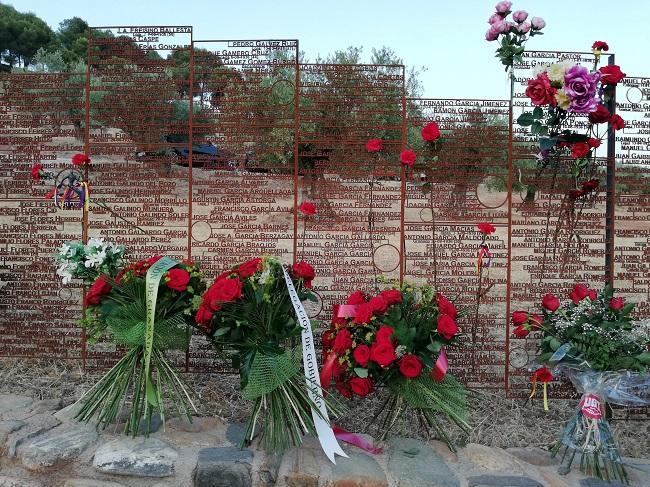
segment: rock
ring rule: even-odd
[[[512,473],[524,474],[525,470],[519,460],[502,449],[494,447],[490,447],[474,443],[470,443],[464,448],[459,451],[459,456],[468,461],[478,466],[487,470],[496,471],[501,470],[508,471]]]
[[[279,471],[278,478],[285,483],[287,487],[318,487],[320,472],[319,456],[315,450],[303,444],[302,446],[290,449],[284,456]]]
[[[180,418],[173,418],[167,421],[166,422],[166,428],[168,429],[192,433],[198,433],[213,430],[223,426],[223,422],[219,418],[213,417],[193,417],[191,422],[185,417]]]
[[[251,467],[253,460],[253,454],[250,450],[233,447],[214,447],[212,448],[204,448],[199,451],[197,462],[193,477],[194,487],[252,487]]]
[[[414,439],[404,438],[396,438],[390,442],[389,451],[388,471],[390,475],[397,483],[397,487],[417,487],[421,486],[440,487],[458,487],[460,483],[457,477],[449,468],[442,457],[422,442]]]
[[[507,448],[505,451],[523,461],[536,466],[549,466],[559,464],[557,457],[553,458],[551,457],[549,452],[540,448],[532,447],[526,447],[522,448]]]
[[[33,399],[27,396],[24,396],[12,394],[7,394],[0,398],[0,418],[2,418],[6,415],[11,415],[20,414],[26,412],[31,404],[33,403]]]
[[[31,413],[35,413],[54,412],[59,410],[63,407],[62,398],[56,399],[50,399],[42,400],[32,404],[31,409]]]
[[[81,409],[83,405],[81,402],[75,402],[57,411],[54,415],[59,421],[63,422],[67,422],[76,421],[75,417]]]
[[[225,435],[227,440],[232,444],[236,446],[240,446],[245,435],[246,431],[247,423],[231,423],[233,424],[228,424]],[[254,438],[258,432],[255,430]]]
[[[151,415],[151,422],[148,426],[148,421],[145,417],[140,420],[138,433],[141,435],[145,435],[147,431],[147,428],[149,428],[149,433],[153,433],[158,431],[162,424],[162,420],[160,414],[157,412]]]
[[[17,447],[26,441],[47,431],[59,425],[60,421],[53,416],[47,413],[40,413],[42,414],[37,414],[25,420],[25,425],[7,435],[6,444],[6,452],[9,457],[14,457],[16,454]]]
[[[170,444],[155,438],[120,438],[101,445],[94,454],[93,467],[102,472],[120,475],[128,475],[142,477],[164,477],[174,475],[175,471],[175,462],[178,457],[177,451]]]
[[[629,487],[629,485],[616,481],[608,481],[597,478],[592,477],[590,478],[581,479],[580,482],[581,487]]]
[[[451,462],[454,463],[458,462],[458,454],[450,450],[447,444],[441,441],[435,440],[431,440],[427,443],[431,448],[447,462]]]
[[[16,431],[26,424],[24,421],[20,420],[12,419],[0,421],[0,442],[4,443],[6,441],[9,434]]]
[[[15,478],[10,476],[0,475],[0,487],[43,487],[43,484],[34,481]]]
[[[87,478],[75,478],[73,479],[68,479],[63,485],[63,487],[125,487],[123,484],[110,481],[99,480]]]
[[[481,475],[479,476],[467,477],[468,487],[544,487],[542,484],[528,477],[518,476]]]
[[[275,485],[277,481],[279,469],[282,459],[282,455],[264,453],[260,455],[256,455],[256,459],[261,456],[263,457],[260,463],[256,465],[254,469],[257,477],[254,481],[254,485],[261,487],[270,487]]]
[[[385,473],[375,459],[366,454],[354,451],[356,452],[349,453],[349,458],[341,457],[337,457],[336,464],[331,466],[331,476],[326,483],[326,487],[388,487],[388,482]]]
[[[38,471],[64,464],[77,457],[98,439],[98,435],[94,426],[83,424],[62,424],[37,437],[25,442],[19,449],[19,455],[24,466],[30,470]]]

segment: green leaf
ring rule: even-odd
[[[432,341],[427,347],[428,350],[435,354],[439,353],[440,349],[441,349],[442,345],[440,342]]]
[[[542,126],[540,122],[538,121],[534,121],[531,125],[531,133],[534,135],[540,135]]]
[[[533,114],[529,112],[524,112],[518,117],[517,122],[519,125],[524,126],[528,126],[532,125],[534,121]]]
[[[354,368],[354,371],[358,377],[363,378],[367,378],[368,376],[368,370],[364,368],[356,367],[358,368]]]
[[[537,120],[542,118],[544,114],[543,111],[544,110],[540,107],[538,106],[536,107],[535,107],[532,113],[532,115],[533,119]]]
[[[645,352],[636,356],[636,359],[646,365],[650,365],[650,352]]]
[[[158,407],[158,395],[156,387],[151,379],[147,377],[146,384],[146,394],[147,400],[150,405],[154,407]]]

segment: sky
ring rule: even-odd
[[[350,46],[362,46],[366,63],[373,47],[389,46],[402,58],[407,66],[423,67],[427,70],[420,77],[426,98],[508,98],[508,84],[502,67],[493,54],[497,44],[485,41],[484,36],[488,26],[487,19],[494,11],[495,0],[326,0],[318,2],[306,0],[257,0],[231,1],[211,0],[0,0],[20,10],[34,12],[55,29],[62,20],[75,16],[83,18],[92,26],[146,25],[193,26],[193,39],[300,39],[300,48],[310,60]],[[594,40],[605,40],[616,55],[616,62],[627,75],[650,77],[647,47],[650,43],[650,0],[513,0],[513,10],[523,9],[546,20],[545,35],[532,38],[526,48],[531,50],[589,51]]]

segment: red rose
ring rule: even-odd
[[[533,374],[532,379],[537,381],[544,382],[550,382],[555,378],[549,369],[545,367],[541,367],[541,368],[536,370]]]
[[[358,290],[349,295],[347,299],[346,304],[351,305],[357,305],[365,303],[366,301],[363,291],[359,290]]]
[[[365,146],[367,151],[370,152],[377,152],[382,150],[383,148],[383,141],[380,139],[372,139],[368,140]]]
[[[611,116],[609,121],[611,126],[615,131],[623,129],[625,126],[625,121],[617,114],[615,114]]]
[[[572,152],[571,154],[574,159],[577,159],[585,157],[590,153],[590,148],[588,144],[584,142],[580,142],[572,144]]]
[[[512,313],[512,323],[516,325],[521,325],[527,322],[529,317],[527,312],[523,311],[516,311]]]
[[[389,365],[397,359],[394,349],[393,344],[388,340],[384,340],[382,341],[377,341],[371,345],[370,352],[370,359],[378,364],[383,367],[385,367]]]
[[[601,143],[600,139],[594,138],[593,137],[588,139],[587,143],[590,148],[596,148],[600,147]]]
[[[365,378],[355,377],[349,380],[349,384],[351,391],[361,397],[365,397],[366,396],[373,391],[373,381],[369,378]]]
[[[551,86],[551,82],[546,73],[539,73],[537,77],[529,80],[527,90],[526,88],[525,93],[531,100],[532,104],[537,106],[548,105],[556,106],[556,102],[555,95],[557,90]]]
[[[571,199],[576,199],[585,195],[585,194],[583,191],[575,189],[571,189],[568,194]]]
[[[597,50],[608,51],[609,47],[607,43],[603,41],[595,41],[592,45],[592,49]]]
[[[376,341],[379,342],[391,342],[391,336],[394,332],[394,328],[382,324],[376,334]]]
[[[621,297],[618,297],[610,299],[609,304],[609,308],[612,310],[617,311],[623,308],[625,303],[625,299]]]
[[[247,278],[253,276],[257,271],[261,269],[262,262],[262,258],[255,258],[244,263],[238,266],[236,271],[241,278]]]
[[[146,264],[150,267],[151,266],[163,257],[160,255],[155,255],[146,260]]]
[[[334,335],[333,337],[334,330],[328,330],[322,333],[321,342],[324,349],[330,349],[332,346],[334,342]]]
[[[368,303],[359,304],[353,321],[357,324],[365,324],[370,322],[372,317],[373,317],[374,313],[373,307]]]
[[[103,297],[111,292],[112,286],[107,275],[100,275],[93,283],[88,290],[86,294],[85,301],[86,306],[91,305],[99,305]]]
[[[208,331],[207,326],[210,322],[212,318],[213,314],[212,310],[209,307],[201,305],[196,313],[195,320],[199,325],[203,325],[202,328]]]
[[[445,314],[455,320],[457,317],[457,310],[454,304],[443,295],[442,293],[438,292],[437,295],[437,302],[440,313]]]
[[[600,182],[596,179],[592,179],[582,183],[581,187],[584,192],[587,193],[592,191],[598,188]]]
[[[424,126],[421,132],[422,139],[429,142],[433,142],[440,138],[440,133],[438,125],[436,122],[431,122]]]
[[[385,299],[389,306],[395,304],[402,303],[402,294],[400,290],[396,289],[389,289],[381,292],[380,295]]]
[[[181,292],[186,290],[188,284],[190,280],[190,274],[186,270],[179,268],[173,268],[168,271],[166,275],[166,284],[170,289]]]
[[[31,169],[31,176],[34,181],[39,181],[40,179],[40,171],[42,170],[43,166],[37,162],[35,163],[34,163]]]
[[[416,160],[417,156],[415,152],[409,149],[406,149],[400,153],[400,160],[403,165],[411,166],[411,168],[414,164]]]
[[[315,276],[315,271],[311,265],[304,261],[300,261],[299,263],[293,264],[291,269],[293,274],[296,278],[303,279],[305,287],[310,289],[312,286],[312,281]]]
[[[589,113],[589,119],[590,123],[595,124],[604,123],[609,121],[610,117],[610,113],[607,108],[603,104],[599,104],[594,112]]]
[[[477,226],[478,231],[486,235],[489,235],[495,232],[496,229],[492,224],[485,222],[481,223],[480,222]]]
[[[588,292],[588,297],[589,297],[591,301],[593,301],[597,299],[597,294],[596,290],[592,289],[589,289]]]
[[[446,339],[449,340],[458,332],[458,327],[456,323],[452,318],[445,314],[441,314],[438,318],[437,323],[437,332]]]
[[[599,70],[601,74],[601,83],[604,85],[615,85],[623,79],[627,74],[623,73],[618,65],[604,65]]]
[[[379,315],[385,313],[388,309],[388,303],[384,297],[379,295],[370,299],[368,303],[372,308],[374,314]]]
[[[513,334],[518,337],[521,338],[528,336],[529,332],[530,331],[526,329],[524,325],[520,325],[516,327],[515,327],[513,331]]]
[[[299,210],[302,214],[310,216],[310,215],[314,215],[316,212],[316,206],[313,202],[305,201],[300,205]]]
[[[222,303],[228,303],[240,298],[242,293],[242,281],[237,277],[230,279],[221,279],[216,281],[209,290],[209,306],[214,311],[218,311],[220,308]]]
[[[573,301],[574,304],[577,304],[589,295],[589,290],[587,286],[583,284],[575,284],[572,290],[569,294],[569,298]]]
[[[414,378],[419,376],[422,370],[423,365],[421,360],[416,356],[412,354],[405,354],[398,362],[400,373],[405,377],[410,378]]]
[[[351,333],[346,329],[342,329],[338,331],[331,349],[338,354],[342,354],[352,347],[352,340]]]
[[[548,311],[552,312],[556,311],[559,307],[560,306],[560,302],[558,298],[552,294],[546,294],[542,299],[542,306],[548,310]]]
[[[338,392],[344,397],[349,399],[352,398],[352,391],[349,384],[346,382],[342,380],[338,380],[335,382],[335,386]]]
[[[76,154],[72,157],[72,161],[73,165],[78,166],[86,164],[91,162],[87,155],[79,153],[77,154]]]
[[[367,345],[363,345],[363,344],[356,347],[353,351],[353,356],[356,362],[363,367],[366,367],[370,358],[370,349]]]

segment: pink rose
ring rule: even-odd
[[[520,10],[519,11],[515,11],[513,14],[513,20],[515,20],[515,22],[520,23],[524,22],[527,18],[528,17],[528,13],[526,11]]]
[[[486,32],[485,39],[490,42],[493,41],[494,41],[498,38],[499,32],[491,28]]]
[[[502,14],[507,14],[510,10],[512,6],[512,2],[508,1],[502,1],[496,4],[495,8],[496,12]]]
[[[524,34],[528,33],[529,32],[531,28],[531,24],[528,22],[524,22],[515,27],[517,28],[516,29],[519,33]]]
[[[534,31],[535,30],[539,30],[543,29],[546,25],[545,21],[542,18],[538,17],[533,17],[531,20],[531,25]]]
[[[491,25],[502,21],[503,19],[504,18],[500,15],[496,13],[492,14],[488,20],[488,23]]]

